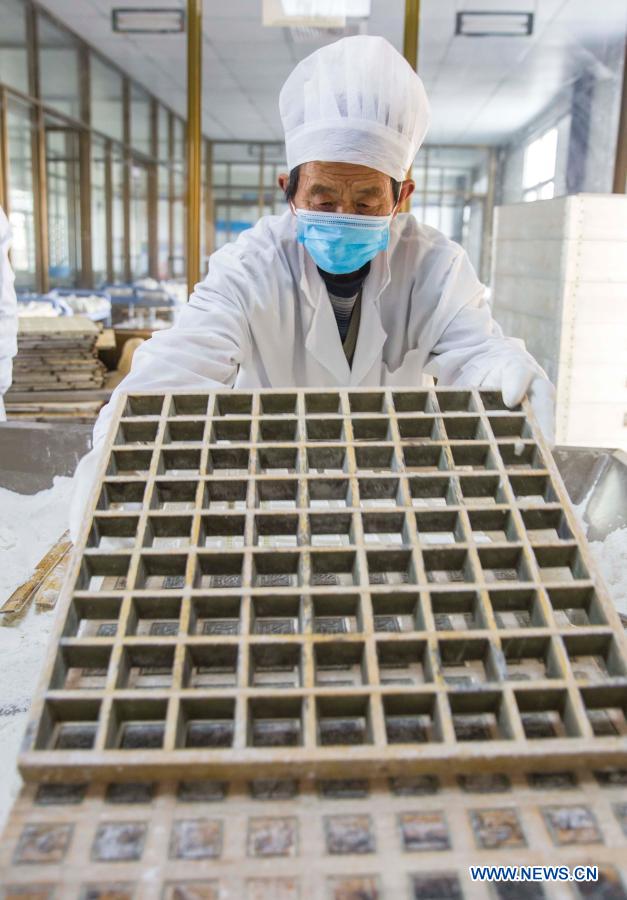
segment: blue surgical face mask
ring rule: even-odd
[[[303,244],[317,265],[325,271],[334,274],[346,274],[358,270],[374,257],[379,252],[387,248],[390,234],[390,225],[393,215],[375,216],[344,214],[295,209],[297,220],[297,241]]]

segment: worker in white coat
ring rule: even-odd
[[[298,64],[283,86],[279,99],[289,172],[278,179],[290,204],[282,216],[267,216],[211,256],[207,277],[197,286],[174,327],[158,332],[135,353],[132,370],[115,391],[251,388],[378,386],[416,387],[436,376],[439,385],[500,388],[506,405],[517,405],[527,393],[548,439],[552,441],[553,389],[542,369],[517,340],[505,337],[491,315],[484,291],[463,249],[433,228],[419,224],[413,215],[398,212],[415,185],[405,177],[425,136],[429,121],[429,103],[421,80],[401,55],[382,37],[355,35],[327,45]],[[79,465],[70,531],[76,536],[116,397],[100,414],[94,433],[94,451]]]
[[[12,377],[12,361],[17,352],[17,302],[14,287],[14,274],[9,261],[9,252],[11,240],[11,229],[6,215],[0,206],[0,422],[4,422],[6,418],[3,396],[11,385]]]

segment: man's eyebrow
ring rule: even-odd
[[[314,183],[309,190],[309,194],[312,195],[329,194],[336,195],[337,191],[333,187],[319,183]]]
[[[366,187],[357,189],[357,194],[363,197],[377,197],[381,196],[383,192],[381,187],[378,185],[372,185]]]

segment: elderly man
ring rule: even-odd
[[[284,127],[289,172],[279,177],[290,207],[282,216],[264,216],[256,226],[212,255],[206,279],[198,284],[174,328],[157,333],[136,352],[132,370],[117,390],[177,390],[231,386],[238,388],[301,386],[419,386],[427,376],[436,376],[440,385],[488,386],[502,390],[506,405],[516,405],[527,392],[549,440],[552,436],[553,387],[520,341],[506,338],[492,318],[482,287],[462,247],[398,210],[415,188],[406,175],[428,129],[429,105],[421,80],[398,52],[381,37],[355,35],[324,47],[297,65],[281,91],[279,103]],[[71,530],[77,533],[86,494],[111,414],[111,404],[102,411],[94,432],[95,450],[79,466]]]
[[[17,302],[14,287],[14,274],[11,267],[8,256],[11,240],[11,231],[9,223],[4,211],[0,207],[0,423],[6,420],[3,396],[11,385],[12,377],[12,360],[17,352],[16,336],[17,332]]]

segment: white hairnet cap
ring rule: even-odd
[[[430,118],[430,107],[422,81],[401,54],[384,37],[360,35],[341,39],[316,51],[298,64],[286,80],[279,97],[279,107],[285,133],[288,170],[307,161],[332,161],[360,164],[385,173],[397,180],[404,179],[426,134]]]

